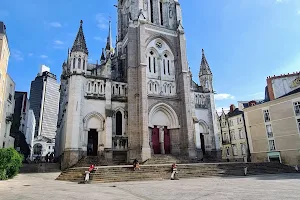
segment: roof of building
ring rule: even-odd
[[[233,112],[228,112],[227,115],[228,117],[232,117],[237,116],[243,114],[243,111],[241,111],[237,108],[235,108]]]
[[[295,94],[300,92],[300,87],[296,89],[278,98],[280,98],[285,97],[290,95]]]
[[[282,74],[278,76],[273,75],[275,76],[271,76],[267,77],[267,81],[269,79],[275,79],[280,78],[293,76],[298,75],[300,75],[300,72],[292,72],[294,73],[289,74],[291,73],[286,74]]]
[[[88,54],[88,51],[84,35],[82,26],[83,22],[81,19],[80,24],[80,26],[75,40],[73,46],[71,50],[71,52],[82,52]]]

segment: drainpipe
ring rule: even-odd
[[[247,143],[247,161],[250,162],[251,162],[251,158],[250,149],[248,136],[246,126],[244,114],[244,111],[242,114],[244,125],[245,134]]]

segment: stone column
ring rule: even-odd
[[[159,130],[159,135],[161,150],[161,154],[165,154],[164,143],[164,127],[160,127]]]

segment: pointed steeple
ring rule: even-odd
[[[111,26],[111,21],[109,21],[109,33],[108,34],[106,48],[105,47],[107,54],[110,53],[114,53],[114,48],[112,46],[112,41]]]
[[[211,71],[208,63],[205,56],[204,49],[202,49],[202,59],[200,69],[199,76],[206,75],[212,75],[212,72]]]
[[[82,26],[83,22],[81,19],[80,24],[80,26],[75,40],[73,46],[71,50],[71,52],[82,52],[88,54],[88,50],[87,48],[85,39]]]

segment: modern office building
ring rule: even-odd
[[[56,76],[54,74],[50,73],[50,69],[43,65],[42,64],[40,72],[35,79],[31,84],[30,95],[30,109],[32,109],[34,113],[36,121],[35,133],[35,137],[42,136],[50,139],[54,139],[56,134],[57,118],[58,111],[59,105],[59,85],[57,82]]]

